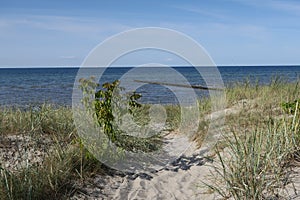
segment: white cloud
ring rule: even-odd
[[[283,1],[275,0],[263,0],[265,1],[257,0],[253,0],[249,1],[243,0],[231,0],[231,1],[242,4],[255,7],[259,7],[278,11],[281,12],[287,12],[291,14],[293,14],[300,15],[300,2],[298,1],[291,1],[287,0]]]
[[[223,14],[223,11],[219,10],[206,10],[208,9],[204,10],[203,8],[188,6],[172,6],[178,9],[185,10],[183,11],[193,12],[201,15],[218,19],[223,19],[221,20],[228,19],[229,17],[229,16],[225,14]]]
[[[300,2],[283,1],[271,1],[273,2],[269,4],[269,6],[275,8],[273,9],[277,9],[283,11],[291,12],[298,15],[300,14]]]
[[[20,15],[16,16],[8,16],[5,18],[0,19],[0,27],[8,28],[9,27],[17,27],[21,25],[24,25],[28,27],[44,30],[51,30],[55,31],[73,33],[77,34],[88,33],[114,32],[117,32],[129,29],[130,27],[126,25],[114,22],[104,19],[85,18],[73,17],[62,16],[40,15]]]
[[[239,37],[243,37],[246,39],[256,40],[261,41],[267,39],[273,33],[267,27],[248,23],[249,24],[242,23],[236,24],[238,23],[222,23],[213,22],[209,23],[204,23],[195,25],[194,23],[163,23],[162,26],[177,30],[187,34],[192,37],[197,39],[200,43],[204,38],[210,38],[214,37],[216,40],[222,38],[227,38],[227,37],[231,39],[237,36]]]

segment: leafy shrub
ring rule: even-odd
[[[118,125],[122,119],[122,116],[127,113],[133,115],[137,112],[142,111],[137,109],[143,109],[142,105],[137,101],[140,99],[141,95],[135,92],[125,93],[124,88],[120,87],[120,82],[121,81],[117,80],[111,83],[103,83],[102,88],[95,92],[95,89],[100,86],[95,81],[95,77],[91,77],[88,79],[80,79],[80,89],[82,90],[84,97],[82,98],[82,102],[85,107],[91,114],[95,115],[96,124],[103,128],[104,133],[109,139],[112,142],[117,146],[127,150],[134,151],[138,151],[140,150],[146,152],[153,151],[158,149],[161,143],[158,136],[154,136],[147,138],[140,138],[128,135],[118,128]]]

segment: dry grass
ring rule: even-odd
[[[91,176],[96,173],[100,173],[104,172],[103,167],[100,162],[93,157],[81,146],[80,141],[77,137],[75,128],[73,124],[72,116],[72,112],[70,108],[62,107],[54,107],[50,105],[44,105],[38,108],[26,110],[14,109],[3,109],[0,113],[0,128],[1,138],[11,135],[30,136],[34,140],[42,136],[51,138],[52,146],[49,150],[49,156],[44,159],[38,166],[29,165],[24,167],[17,171],[13,171],[0,165],[0,199],[63,199],[69,196],[76,191],[76,181]],[[34,149],[39,150],[37,145]]]
[[[281,107],[283,102],[293,102],[300,97],[300,91],[297,83],[288,84],[277,78],[268,86],[252,86],[248,84],[240,84],[227,90],[227,98],[229,106],[233,106],[241,100],[244,100],[242,108],[238,114],[233,114],[226,117],[226,124],[229,132],[223,133],[224,137],[221,149],[217,149],[218,161],[215,167],[214,175],[218,174],[214,185],[209,185],[209,187],[220,194],[223,198],[246,199],[283,199],[288,198],[284,192],[285,185],[289,182],[288,175],[288,166],[299,155],[300,145],[300,129],[299,131],[300,115],[299,110],[292,115],[286,113]],[[225,146],[226,153],[222,153]]]

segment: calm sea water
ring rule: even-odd
[[[78,68],[18,68],[4,69],[0,69],[0,106],[11,106],[24,107],[44,103],[44,102],[61,105],[66,105],[70,106],[72,103],[72,94],[74,83]],[[257,80],[259,84],[269,84],[274,76],[283,76],[289,82],[297,81],[300,74],[300,66],[249,66],[231,67],[227,66],[225,67],[218,67],[225,86],[229,87],[236,82],[242,82],[247,79],[254,84]],[[144,103],[164,103],[166,104],[177,103],[176,96],[167,88],[163,86],[147,84],[136,90],[143,95],[141,101]],[[205,82],[193,67],[176,67],[175,70],[186,78],[190,84],[199,85],[205,85]],[[131,69],[123,67],[124,68],[110,68],[106,70],[101,79],[100,83],[111,81],[118,79]],[[155,76],[163,73],[163,69],[159,68],[152,68],[149,74],[149,69],[143,73],[142,71],[135,75],[137,79],[142,79],[146,76]],[[208,93],[204,91],[197,91],[197,95],[200,97]]]

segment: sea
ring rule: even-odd
[[[74,87],[78,87],[78,84],[75,84],[78,77],[79,68],[64,67],[38,68],[0,68],[0,107],[19,107],[24,108],[45,103],[57,105],[68,106],[72,106],[72,95]],[[221,66],[217,68],[219,75],[217,82],[221,80],[225,87],[233,87],[235,84],[248,82],[250,84],[268,85],[274,80],[279,78],[287,82],[294,82],[299,81],[300,70],[300,66]],[[148,84],[144,84],[140,87],[135,89],[136,92],[141,94],[142,98],[138,101],[142,103],[157,104],[174,104],[178,103],[178,97],[171,88],[164,85]],[[184,77],[186,81],[185,84],[192,85],[200,85],[210,87],[214,87],[211,85],[207,85],[202,75],[193,67],[177,67],[170,68],[180,77]],[[163,82],[175,83],[179,82],[172,78],[174,74],[166,72],[164,68],[156,67],[150,67],[144,70],[139,70],[134,73],[134,78],[142,81],[146,79],[151,81],[153,77],[161,77],[172,76],[167,79],[157,79]],[[131,67],[111,67],[106,69],[100,78],[99,83],[111,82],[115,80],[120,79],[134,69]],[[208,91],[195,89],[198,97],[201,98],[208,95]],[[93,70],[97,75],[97,68],[89,70],[89,75],[93,74]]]

